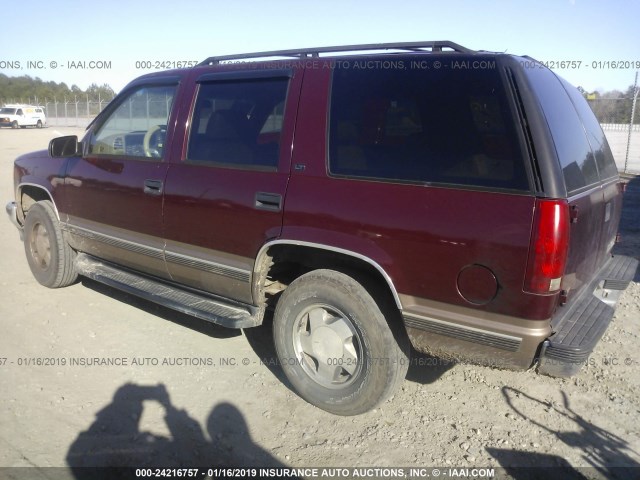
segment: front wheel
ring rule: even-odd
[[[369,292],[352,277],[333,270],[315,270],[296,279],[284,292],[277,305],[274,317],[274,339],[277,353],[286,376],[300,395],[310,403],[328,412],[340,415],[357,415],[372,409],[387,399],[404,379],[408,366],[409,343],[405,333],[398,322],[389,324],[383,310],[391,320],[397,320],[398,310],[378,305]]]
[[[24,243],[26,256],[32,273],[39,283],[50,288],[57,288],[66,286],[75,282],[77,278],[74,262],[75,258],[75,253],[64,239],[59,224],[54,208],[50,201],[39,201],[28,210],[24,226]]]
[[[39,129],[43,127],[43,124],[41,120],[38,120],[37,125],[36,123],[36,128],[40,128]]]

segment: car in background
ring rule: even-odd
[[[0,127],[10,127],[15,129],[20,128],[25,128],[28,126],[33,126],[39,128],[46,126],[46,115],[43,107],[37,106],[17,104],[8,104],[1,108],[0,109]]]

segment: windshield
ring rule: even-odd
[[[16,113],[16,109],[14,108],[0,108],[0,114],[6,114],[13,115]]]

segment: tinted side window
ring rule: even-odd
[[[596,164],[593,153],[586,137],[584,127],[567,93],[558,79],[551,71],[545,68],[531,68],[526,70],[529,79],[540,102],[549,127],[563,172],[566,187],[569,194],[584,187],[597,183],[599,179]]]
[[[562,80],[564,86],[576,108],[585,128],[588,140],[594,153],[600,177],[603,180],[616,176],[618,172],[616,164],[606,138],[602,129],[586,100],[578,90],[566,81]]]
[[[288,83],[288,79],[265,79],[204,83],[200,85],[193,114],[188,149],[188,160],[243,167],[267,167],[276,168],[278,163],[280,135],[282,131],[284,106]]]
[[[334,71],[332,84],[329,153],[329,167],[332,174],[415,182],[427,182],[522,190],[529,190],[525,166],[501,79],[493,61],[494,68],[455,70],[451,68],[433,69],[418,68],[409,57],[398,60],[394,57],[395,68],[358,68],[358,61],[341,62]]]
[[[89,149],[91,154],[154,158],[161,159],[164,153],[167,125],[177,86],[148,86],[138,88],[124,97],[104,121],[91,138]]]

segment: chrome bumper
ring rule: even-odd
[[[22,235],[22,225],[18,222],[17,215],[17,206],[15,202],[10,202],[6,204],[6,209],[7,215],[8,215],[11,222],[18,228]]]

